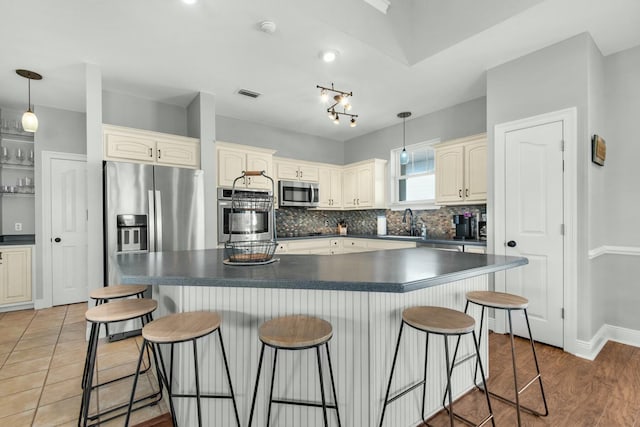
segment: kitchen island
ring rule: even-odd
[[[332,324],[334,333],[330,346],[343,426],[370,426],[378,424],[402,309],[417,305],[434,305],[463,310],[467,291],[488,289],[488,274],[526,264],[525,258],[451,252],[417,248],[347,254],[338,256],[306,255],[279,255],[280,261],[269,265],[245,267],[223,265],[224,251],[220,249],[121,255],[116,258],[122,283],[154,285],[154,297],[160,303],[156,317],[175,312],[205,310],[217,310],[223,317],[222,332],[226,345],[242,424],[246,426],[257,367],[260,344],[257,335],[258,326],[265,320],[281,315],[304,314],[322,317]],[[305,399],[320,400],[314,352],[284,352],[279,359],[274,396]],[[397,391],[421,378],[424,363],[424,335],[411,330],[404,337],[392,391]],[[201,345],[201,387],[208,392],[225,392],[226,386],[218,347],[212,337],[204,339]],[[433,339],[430,346],[429,380],[426,400],[427,414],[439,411],[445,383],[442,339]],[[407,427],[420,424],[420,389],[389,405],[385,425]],[[318,409],[274,405],[271,426],[321,426],[323,417]],[[174,383],[177,391],[194,390],[193,369],[189,347],[179,351]],[[213,425],[234,425],[230,401],[204,400],[205,417]],[[472,388],[474,360],[469,359],[456,369],[452,383],[455,396]],[[195,425],[195,401],[176,399],[180,425]],[[265,426],[268,374],[261,381],[254,426]],[[463,340],[461,359],[472,353],[471,338]],[[485,332],[480,349],[486,360],[487,342]],[[263,373],[272,372],[267,358]],[[479,309],[469,313],[479,320]],[[332,413],[330,425],[337,425]]]

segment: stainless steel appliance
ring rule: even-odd
[[[279,181],[279,192],[278,194],[279,206],[284,207],[317,207],[319,203],[319,188],[317,183],[292,181]]]
[[[268,211],[258,211],[251,209],[236,209],[232,211],[232,188],[218,188],[218,242],[223,243],[228,242],[231,236],[234,241],[255,241],[268,240],[273,237],[273,226],[274,228],[273,215]],[[252,189],[235,189],[235,197],[258,198],[262,196],[269,198],[272,196],[272,191]]]
[[[104,204],[104,285],[118,284],[118,279],[112,258],[124,253],[204,249],[204,202],[203,171],[190,169],[118,162],[105,162],[103,166]],[[115,323],[109,331],[121,329]]]

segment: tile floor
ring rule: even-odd
[[[86,353],[86,322],[84,316],[88,304],[83,303],[40,310],[28,310],[0,313],[0,426],[77,426],[82,390],[80,385]],[[95,380],[102,382],[134,370],[141,339],[130,339],[111,343],[100,341],[96,365],[97,373]],[[127,401],[133,379],[127,379],[101,388],[93,393],[91,412],[96,411],[98,404],[101,411]],[[150,419],[168,411],[163,401],[158,405],[142,409],[132,414],[132,425]],[[153,384],[157,387],[154,376],[142,376],[138,387],[140,395],[150,393]],[[121,426],[125,418],[121,417],[100,425],[107,426]]]

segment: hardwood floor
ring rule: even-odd
[[[522,425],[527,426],[595,427],[640,427],[640,400],[637,395],[640,391],[640,349],[609,341],[593,362],[570,355],[557,348],[536,343],[537,352],[550,414],[546,417],[537,417],[522,411]],[[510,348],[508,335],[490,334],[490,378],[487,385],[491,391],[512,399],[514,395]],[[479,420],[487,412],[483,393],[474,390],[453,404],[454,410],[474,420]],[[528,341],[517,338],[516,343],[516,355],[519,369],[518,376],[520,383],[524,384],[533,377],[534,366]],[[491,401],[497,426],[517,426],[516,409],[492,397]],[[524,404],[538,410],[543,410],[538,387],[533,383],[521,396]],[[442,411],[428,422],[434,427],[450,425],[448,416]]]

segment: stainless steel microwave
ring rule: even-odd
[[[319,188],[317,183],[308,182],[286,181],[279,181],[279,191],[278,198],[280,207],[317,207],[319,203]]]
[[[233,192],[231,188],[218,188],[218,243],[224,243],[230,240],[237,241],[249,241],[268,240],[273,237],[273,231],[274,223],[272,210],[256,212],[257,211],[240,209],[234,211],[232,208],[232,194]],[[240,197],[252,194],[256,196],[262,195],[267,196],[271,196],[271,191],[247,189],[236,189],[236,196]]]

